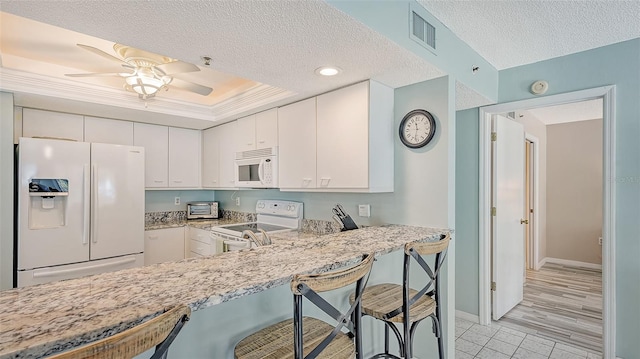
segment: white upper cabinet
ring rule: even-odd
[[[218,131],[219,141],[219,184],[218,188],[235,188],[235,156],[238,151],[238,132],[237,121],[233,121],[216,127]]]
[[[283,189],[311,189],[316,188],[316,97],[278,108],[278,116],[279,174],[279,187]]]
[[[207,188],[214,188],[219,187],[219,176],[220,156],[219,141],[220,143],[219,127],[215,127],[202,131],[202,187]]]
[[[255,115],[256,141],[256,149],[269,148],[278,146],[278,108],[274,108],[269,110],[258,113]]]
[[[237,120],[238,146],[238,152],[243,151],[274,147],[278,145],[278,110],[275,108],[266,111],[241,118]]]
[[[281,107],[278,113],[278,132],[280,168],[280,188],[284,190],[301,190],[339,192],[392,192],[394,172],[393,157],[393,89],[372,81],[368,81],[334,91],[294,104]]]
[[[134,123],[134,145],[144,147],[145,149],[145,188],[163,188],[168,187],[168,155],[169,151],[168,134],[168,126],[163,126],[139,123]]]
[[[256,148],[256,128],[255,121],[256,115],[255,114],[238,119],[236,127],[237,129],[237,137],[238,141],[237,146],[237,151],[240,152],[240,151],[255,150]]]
[[[169,154],[168,158],[169,176],[169,187],[184,188],[195,188],[200,187],[201,173],[201,155],[202,151],[201,144],[201,131],[197,130],[169,127]]]
[[[23,108],[23,122],[22,137],[41,137],[73,140],[81,142],[84,140],[84,119],[82,115],[71,114]]]
[[[134,135],[133,122],[84,116],[84,141],[87,142],[126,145],[130,146],[134,144]]]

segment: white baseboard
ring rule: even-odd
[[[535,270],[539,270],[542,266],[544,266],[545,263],[546,265],[547,259],[546,257],[544,258],[539,262],[535,268]]]
[[[479,316],[466,312],[460,310],[456,310],[456,318],[458,318],[473,322],[474,323],[479,323]]]
[[[562,259],[547,257],[540,262],[539,267],[542,267],[546,263],[552,263],[557,264],[574,266],[587,268],[592,269],[597,269],[602,270],[602,265],[600,264],[591,263],[571,260]]]

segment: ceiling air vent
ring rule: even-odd
[[[434,26],[422,18],[422,17],[412,10],[411,13],[411,38],[415,41],[428,48],[435,50],[436,48],[436,38],[435,34],[436,30]]]

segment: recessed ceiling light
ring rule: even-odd
[[[341,69],[340,69],[336,67],[320,67],[315,70],[315,73],[319,75],[326,76],[332,76],[336,75],[341,72]]]

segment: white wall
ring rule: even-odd
[[[13,212],[14,208],[13,199],[13,172],[14,162],[13,129],[14,115],[13,94],[4,92],[0,92],[0,197],[0,290],[11,288],[13,283]]]

